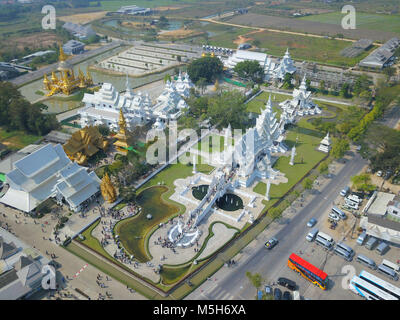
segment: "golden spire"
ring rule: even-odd
[[[122,108],[120,108],[119,119],[119,123],[118,121],[119,127],[119,133],[123,135],[126,135],[126,122],[125,118],[123,114]]]
[[[116,191],[113,185],[109,176],[108,177],[108,173],[105,173],[100,185],[100,189],[103,197],[106,202],[112,203],[116,201],[117,196]]]
[[[129,146],[127,142],[128,138],[127,136],[126,121],[123,114],[122,107],[120,110],[118,125],[119,123],[119,131],[117,135],[115,136],[117,140],[114,144],[117,148],[118,151],[124,154],[127,154]]]
[[[43,81],[45,90],[51,90],[50,83],[50,82],[46,74],[44,74],[44,79]]]
[[[59,62],[65,61],[67,60],[67,56],[64,52],[62,45],[60,45],[59,61],[61,61]]]
[[[58,79],[54,71],[52,71],[52,74],[51,79],[53,83],[54,84],[58,82]]]

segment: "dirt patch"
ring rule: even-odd
[[[42,32],[43,33],[38,33],[33,35],[14,38],[13,41],[13,45],[14,45],[19,49],[24,49],[24,47],[28,47],[32,49],[51,47],[54,43],[59,43],[62,39],[56,35],[52,33]]]
[[[165,6],[162,6],[154,8],[154,10],[161,11],[177,10],[187,7],[188,6],[181,6],[171,7]]]
[[[155,26],[153,26],[149,23],[136,22],[130,21],[123,21],[122,24],[122,26],[130,28],[141,29],[155,29]]]
[[[203,33],[203,32],[195,30],[187,29],[182,29],[184,28],[175,30],[167,31],[163,31],[163,32],[159,34],[159,38],[185,38],[191,36],[199,35]]]
[[[237,39],[232,42],[238,45],[254,40],[254,38],[250,37],[249,36],[249,35],[261,32],[263,32],[263,30],[262,29],[258,30],[251,31],[243,35],[239,35]]]
[[[67,16],[58,17],[59,20],[66,22],[70,22],[80,24],[86,24],[93,21],[104,17],[108,12],[109,11],[103,11],[99,12],[95,12],[78,14]]]

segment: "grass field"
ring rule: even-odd
[[[347,58],[340,55],[340,52],[345,48],[351,45],[349,42],[341,40],[311,37],[264,31],[259,33],[255,33],[250,36],[255,40],[261,41],[259,47],[265,49],[267,53],[276,56],[283,56],[287,48],[288,48],[293,59],[319,62],[319,63],[343,66],[353,66],[366,56],[370,51],[364,53],[354,58]]]
[[[4,144],[7,147],[12,150],[17,150],[21,149],[26,146],[35,142],[41,138],[40,136],[32,135],[26,133],[21,131],[12,131],[8,132],[4,129],[0,127],[0,143]]]
[[[298,136],[298,141],[296,145],[296,154],[293,167],[289,164],[290,156],[286,157],[280,157],[273,166],[273,168],[282,172],[289,181],[286,183],[281,183],[277,185],[271,183],[270,196],[270,201],[263,201],[267,208],[276,202],[309,171],[321,160],[327,155],[317,150],[316,149],[324,135],[311,129],[310,130],[310,125],[306,120],[300,121],[297,127],[288,130],[285,144],[291,149],[295,143]],[[253,189],[253,191],[265,196],[266,188],[266,184],[260,181]]]
[[[400,15],[395,15],[375,14],[360,12],[356,12],[356,28],[371,30],[376,30],[390,32],[394,32],[400,34]],[[327,13],[323,14],[313,15],[302,17],[299,19],[304,20],[332,24],[341,25],[341,21],[344,16],[345,15],[338,11],[336,12]]]
[[[210,153],[210,152],[214,150],[214,152],[222,152],[224,149],[224,145],[225,137],[223,136],[219,136],[214,134],[210,134],[206,138],[202,140],[194,147],[195,149]],[[233,144],[233,139],[228,139],[228,141],[231,140],[231,144]]]
[[[168,188],[163,186],[154,186],[156,187],[149,188],[140,193],[136,200],[143,210],[137,216],[123,220],[116,225],[114,231],[118,234],[125,249],[129,251],[130,254],[134,255],[137,260],[141,262],[146,262],[152,259],[145,250],[146,244],[146,235],[156,226],[163,222],[165,222],[174,215],[179,212],[179,207],[162,200],[161,195],[169,190]],[[147,214],[151,214],[152,218],[147,220]]]

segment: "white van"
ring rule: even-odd
[[[395,271],[396,272],[400,272],[400,267],[399,265],[384,259],[383,258],[382,265],[383,265]]]
[[[375,262],[371,259],[363,255],[359,254],[356,259],[356,261],[374,270],[378,269],[377,268],[377,266]]]
[[[398,279],[398,276],[396,272],[392,269],[382,264],[380,266],[379,264],[377,271],[382,274],[385,275],[395,281],[399,280]]]
[[[341,210],[336,207],[332,207],[332,213],[336,214],[337,215],[343,220],[347,219],[347,215]]]
[[[312,242],[316,237],[319,231],[319,230],[315,228],[316,229],[314,229],[307,234],[306,239],[308,241]]]
[[[351,194],[345,198],[345,200],[356,203],[357,205],[358,203],[358,205],[362,203],[362,199],[357,196],[358,195]]]
[[[318,232],[317,236],[315,241],[316,241],[317,244],[322,246],[327,249],[330,250],[332,249],[335,242],[334,242],[333,238],[326,234],[321,232]]]

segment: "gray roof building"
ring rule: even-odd
[[[359,66],[364,67],[375,68],[379,68],[381,69],[389,65],[392,60],[394,53],[399,46],[400,48],[400,39],[395,37],[386,42],[385,44],[375,50],[367,57],[360,61]]]
[[[91,26],[84,26],[70,22],[66,22],[62,27],[74,36],[80,39],[86,39],[90,37],[91,36],[96,35],[96,33],[92,28]]]
[[[0,300],[10,300],[23,299],[28,297],[32,294],[42,289],[41,282],[44,275],[41,271],[43,266],[49,263],[50,261],[35,249],[33,249],[16,237],[4,229],[0,228],[0,241],[3,252],[7,251],[9,255],[4,257],[4,253],[0,258]]]
[[[75,40],[70,40],[62,46],[65,53],[70,55],[73,54],[79,54],[84,52],[84,50],[85,44],[79,41]]]

